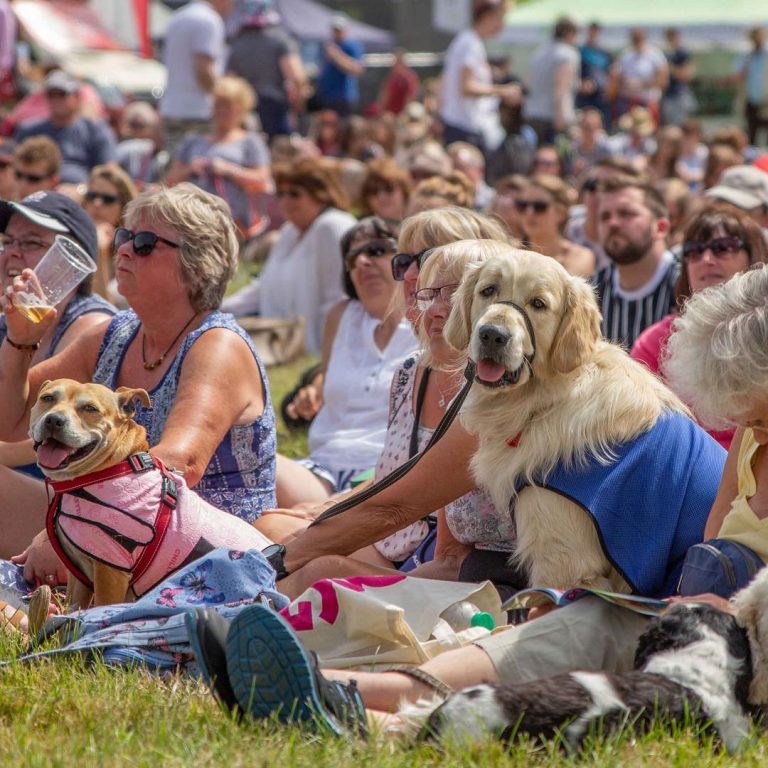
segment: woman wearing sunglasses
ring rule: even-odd
[[[218,311],[226,286],[236,267],[238,246],[234,223],[224,202],[189,183],[142,193],[126,208],[126,227],[115,230],[116,286],[131,308],[83,333],[78,341],[47,360],[31,366],[32,352],[55,317],[33,325],[18,312],[7,295],[1,299],[9,334],[0,347],[0,394],[6,404],[0,415],[0,437],[14,441],[26,437],[30,409],[44,380],[64,378],[147,390],[153,403],[149,409],[137,404],[134,418],[145,427],[152,452],[167,465],[183,473],[188,484],[213,505],[251,522],[274,504],[275,440],[274,415],[263,368],[249,337],[230,316]],[[65,582],[65,570],[55,557],[43,531],[16,561],[24,564],[24,574],[30,582],[55,584]],[[29,504],[24,511],[29,518],[36,517],[42,530],[47,505],[45,488],[40,482],[38,505]],[[28,290],[32,272],[26,269],[14,281],[11,291]]]
[[[754,264],[768,260],[768,249],[761,229],[747,213],[729,205],[715,204],[707,207],[694,216],[685,227],[682,248],[683,267],[675,289],[677,306],[682,308],[689,297],[700,290],[721,284]],[[631,356],[645,364],[652,372],[661,375],[662,361],[666,355],[667,345],[677,313],[672,313],[648,328],[639,337],[631,349]],[[728,450],[733,435],[733,430],[709,432]]]
[[[397,285],[391,273],[390,261],[396,249],[398,223],[375,217],[364,218],[343,236],[341,246],[345,298],[329,310],[324,332],[321,374],[298,393],[285,409],[290,418],[300,417],[311,422],[309,433],[309,458],[297,461],[278,457],[277,498],[280,507],[289,508],[304,502],[316,503],[327,499],[330,494],[348,490],[353,476],[373,467],[381,450],[387,425],[388,394],[393,371],[418,344],[405,317]]]
[[[349,203],[332,160],[315,158],[301,158],[292,163],[274,165],[273,173],[277,189],[278,203],[286,222],[281,228],[260,275],[249,285],[227,299],[223,307],[237,316],[257,314],[268,317],[290,319],[302,316],[306,319],[305,343],[308,353],[317,354],[321,351],[323,330],[327,314],[331,307],[343,298],[342,283],[342,265],[338,256],[341,238],[357,221],[347,211]]]
[[[567,222],[570,208],[574,201],[573,189],[559,177],[541,174],[532,176],[525,191],[516,198],[515,203],[525,234],[527,246],[538,252],[556,259],[573,275],[591,277],[595,269],[595,256],[589,249],[575,244],[566,238],[563,233]]]
[[[112,251],[115,229],[121,223],[125,206],[137,196],[138,192],[133,182],[126,172],[116,165],[100,165],[93,168],[89,177],[87,189],[83,197],[82,207],[91,217],[96,225],[99,249],[98,267],[94,280],[94,290],[116,305],[126,305],[116,290],[114,264]]]

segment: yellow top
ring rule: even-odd
[[[718,537],[731,540],[750,548],[765,562],[768,562],[768,517],[762,519],[757,517],[747,501],[756,493],[757,488],[752,466],[755,455],[759,446],[750,427],[744,431],[740,447],[737,465],[738,495],[732,502],[730,510],[723,521]]]

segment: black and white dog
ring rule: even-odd
[[[703,603],[682,603],[674,605],[652,621],[639,640],[634,670],[621,675],[581,670],[522,684],[484,684],[457,692],[436,707],[434,702],[405,706],[398,714],[404,730],[417,733],[420,740],[455,740],[475,742],[492,736],[508,742],[522,735],[544,739],[561,735],[566,749],[578,749],[586,734],[609,731],[628,724],[642,731],[658,716],[668,722],[695,723],[714,728],[728,751],[738,751],[751,732],[748,697],[753,668],[747,633],[732,616]]]

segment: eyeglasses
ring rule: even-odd
[[[0,236],[0,253],[15,243],[21,253],[25,255],[46,250],[51,247],[52,242],[45,242],[38,239],[28,238],[22,239],[3,233]]]
[[[695,262],[700,260],[708,249],[715,258],[721,260],[732,257],[740,250],[744,249],[745,245],[744,241],[735,236],[726,236],[703,241],[685,241],[683,244],[683,255],[686,260]]]
[[[105,205],[112,205],[119,203],[120,199],[117,195],[113,195],[89,190],[84,195],[84,199],[89,202],[94,202],[99,199]]]
[[[450,304],[453,296],[459,284],[455,283],[432,288],[424,288],[419,290],[415,293],[416,305],[420,311],[425,311],[439,298],[445,303]]]
[[[152,253],[159,241],[173,248],[180,248],[179,244],[171,241],[149,231],[144,231],[134,232],[126,228],[120,227],[115,230],[113,242],[113,250],[116,251],[131,240],[134,254],[141,257],[147,257]]]
[[[304,189],[300,188],[285,188],[277,190],[276,194],[278,198],[289,197],[293,199],[297,199],[301,197],[306,194]]]
[[[358,248],[352,250],[345,255],[345,264],[348,271],[350,271],[355,267],[358,256],[364,254],[372,258],[381,258],[389,255],[394,252],[396,245],[395,240],[376,240],[368,243]]]
[[[594,192],[598,190],[599,184],[598,179],[594,178],[587,178],[584,182],[581,189],[585,192]]]
[[[0,160],[0,170],[4,170],[8,168],[12,164],[10,160]]]
[[[35,184],[39,183],[51,177],[52,174],[34,174],[28,173],[15,169],[14,171],[16,180],[21,181],[26,181]]]
[[[419,270],[433,248],[427,248],[415,253],[398,253],[394,255],[391,262],[392,274],[395,281],[403,281],[410,266],[415,262]]]
[[[537,214],[542,214],[549,210],[551,204],[549,202],[540,200],[527,200],[519,199],[515,201],[515,207],[518,212],[523,213],[530,207]]]

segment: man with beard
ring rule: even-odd
[[[668,215],[664,201],[653,187],[628,177],[613,177],[603,182],[599,213],[598,235],[604,250],[611,263],[596,274],[594,281],[602,315],[602,332],[606,338],[630,348],[642,331],[671,312],[675,304],[675,287],[681,267],[665,244],[669,228]]]

